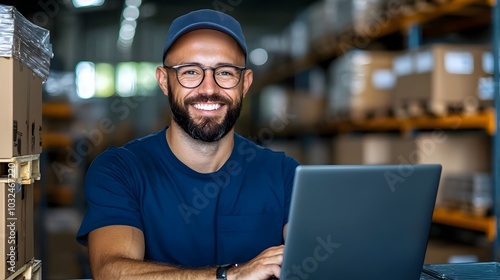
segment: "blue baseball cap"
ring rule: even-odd
[[[163,62],[169,49],[177,39],[188,32],[200,29],[211,29],[223,32],[233,37],[242,49],[246,58],[247,52],[246,42],[239,22],[231,16],[221,12],[209,9],[202,9],[188,13],[177,18],[173,21],[169,29],[163,50]]]

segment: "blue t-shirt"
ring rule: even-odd
[[[226,163],[216,172],[205,174],[194,171],[176,158],[167,144],[165,133],[167,128],[140,139],[134,140],[119,148],[111,147],[96,158],[88,170],[85,181],[85,193],[88,206],[76,239],[82,244],[86,246],[88,233],[95,229],[110,225],[128,225],[140,229],[145,237],[145,259],[185,267],[195,267],[212,266],[229,263],[242,263],[251,259],[270,246],[282,244],[282,230],[288,219],[294,172],[299,163],[281,152],[275,152],[257,145],[238,135],[234,136],[235,143],[232,153]]]

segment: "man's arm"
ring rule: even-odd
[[[90,262],[93,279],[97,280],[104,279],[132,279],[195,280],[216,280],[216,268],[190,269],[184,269],[164,264],[155,263],[144,261],[144,254],[145,250],[144,237],[142,231],[134,227],[114,225],[101,228],[92,231],[89,235],[88,243]],[[280,267],[283,257],[283,246],[278,246],[269,248],[247,263],[240,265],[228,271],[228,280],[266,280],[273,276],[279,277]]]
[[[179,279],[189,280],[206,279],[215,279],[216,269],[212,268],[192,270],[182,269],[164,264],[155,263],[144,261],[144,254],[145,250],[144,237],[142,231],[134,227],[117,225],[115,226],[109,226],[93,230],[89,235],[88,243],[90,263],[93,279],[99,280],[100,279],[170,279],[174,280]]]

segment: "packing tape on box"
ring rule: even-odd
[[[53,56],[52,47],[50,43],[50,32],[47,30],[34,24],[28,20],[12,6],[0,5],[0,57],[12,57],[17,59],[30,68],[44,81],[48,78],[50,65],[50,60]]]

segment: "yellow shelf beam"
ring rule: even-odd
[[[43,103],[42,106],[42,113],[43,117],[59,118],[63,118],[67,119],[72,118],[74,117],[73,113],[73,109],[70,107],[72,106],[67,103]]]
[[[411,120],[412,126],[417,129],[427,129],[438,128],[455,130],[464,129],[485,129],[492,136],[495,132],[495,119],[494,110],[487,110],[479,113],[467,115],[455,114],[447,116],[439,117],[422,117]]]
[[[427,5],[425,10],[421,10],[415,13],[408,15],[403,16],[400,21],[400,30],[406,31],[410,25],[415,24],[423,24],[446,15],[451,14],[463,10],[467,7],[476,4],[482,4],[486,5],[491,6],[490,1],[486,0],[456,0],[436,5]]]
[[[469,214],[456,210],[452,210],[439,208],[435,208],[433,215],[433,222],[446,225],[467,229],[479,231],[485,233],[487,238],[491,241],[495,239],[496,235],[496,221],[495,217],[491,216],[482,217],[476,216]]]
[[[43,133],[42,136],[42,148],[48,148],[59,147],[61,148],[73,146],[74,142],[73,138],[69,134],[65,133],[53,132],[49,132],[51,133]]]
[[[373,119],[357,122],[352,122],[348,121],[342,122],[332,122],[325,126],[324,130],[329,131],[337,131],[343,133],[357,131],[363,132],[378,131],[400,131],[404,134],[412,130],[425,129],[439,129],[450,130],[473,129],[484,129],[489,135],[493,135],[496,131],[495,116],[495,111],[492,109],[482,112],[468,115],[458,114],[451,114],[447,116],[436,117],[434,116],[426,116],[402,119],[389,117]]]

